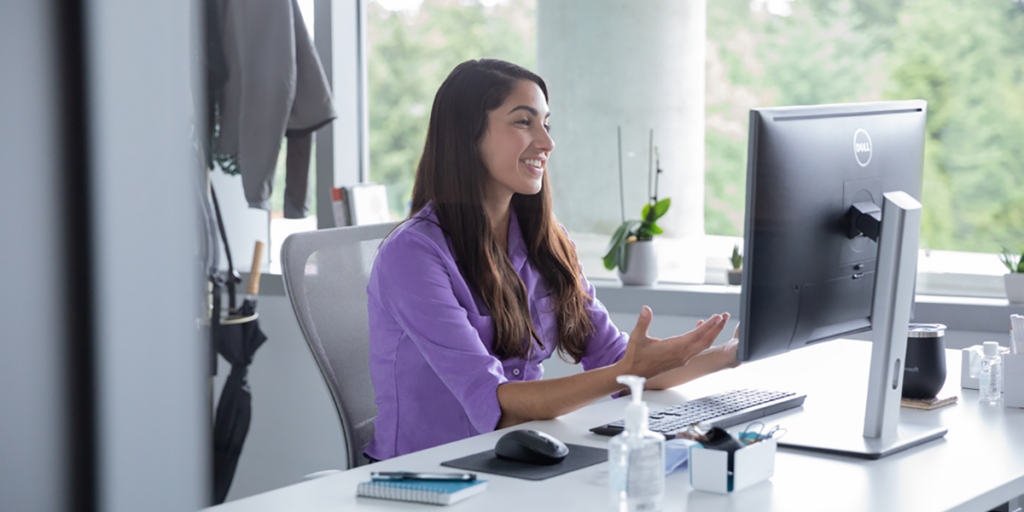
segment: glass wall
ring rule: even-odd
[[[727,254],[743,234],[748,110],[759,107],[924,98],[929,104],[923,192],[922,248],[927,250],[920,266],[927,271],[1000,275],[1003,271],[992,253],[1024,246],[1024,122],[1024,2],[1013,0],[962,2],[954,0],[717,0],[707,2],[705,105],[705,159],[703,167],[680,172],[704,172],[704,230],[709,282],[723,280]],[[404,216],[424,138],[433,95],[449,71],[460,61],[484,56],[502,58],[536,70],[536,0],[370,0],[367,11],[371,180],[389,186],[389,199],[395,219]],[[589,274],[611,276],[598,263],[609,233],[573,232]],[[662,258],[671,260],[680,248],[664,243]],[[612,206],[594,203],[595,215]],[[556,143],[561,119],[553,119]],[[990,253],[985,258],[960,253]]]

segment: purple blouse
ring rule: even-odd
[[[548,285],[529,260],[515,212],[511,211],[508,240],[509,258],[526,287],[532,320],[544,347],[534,346],[533,357],[499,360],[492,349],[493,328],[488,309],[459,272],[450,243],[437,225],[424,219],[438,221],[430,203],[412,219],[398,227],[380,246],[367,287],[370,343],[369,362],[378,408],[374,438],[365,451],[369,456],[382,460],[451,442],[494,430],[501,416],[496,390],[501,383],[541,379],[543,372],[542,362],[550,357],[556,346],[558,329]],[[588,308],[595,330],[588,343],[582,363],[585,370],[611,365],[623,357],[629,334],[620,332],[611,322],[607,311],[596,298],[594,287],[581,275],[586,292],[594,299]]]

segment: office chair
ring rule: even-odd
[[[292,234],[283,243],[281,254],[284,285],[300,327],[333,398],[341,423],[347,454],[347,469],[367,464],[363,451],[372,439],[377,411],[368,362],[369,338],[366,288],[379,244],[397,224],[387,224],[337,228]]]

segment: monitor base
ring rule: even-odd
[[[787,432],[777,443],[780,448],[817,452],[863,459],[876,460],[942,437],[949,431],[945,428],[924,425],[906,424],[898,424],[896,435],[882,438],[867,438],[862,436],[860,432],[849,431],[843,432],[828,428]]]

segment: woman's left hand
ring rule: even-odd
[[[735,328],[733,338],[720,345],[710,347],[704,353],[714,357],[720,365],[719,369],[736,368],[742,364],[737,359],[737,353],[739,342],[738,336],[739,334],[739,325]],[[698,327],[705,322],[701,320],[696,323]]]

